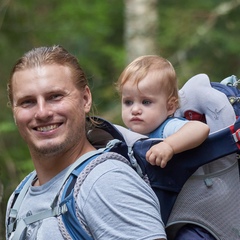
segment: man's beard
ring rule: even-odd
[[[45,155],[50,156],[52,156],[58,153],[60,153],[65,149],[66,145],[66,143],[64,142],[62,143],[57,145],[49,146],[38,147],[36,146],[33,147],[34,150],[37,155],[42,156],[42,155],[47,156]]]
[[[81,141],[82,137],[82,136],[78,131],[79,131],[83,132],[79,129],[78,130],[77,133],[67,137],[63,142],[57,143],[50,143],[46,145],[39,147],[35,145],[32,145],[32,148],[36,155],[40,156],[50,157],[58,154],[64,154],[64,152],[66,152]]]

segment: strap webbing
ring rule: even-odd
[[[14,205],[10,211],[9,217],[16,218],[18,213],[18,211],[23,200],[23,199],[27,192],[29,187],[31,184],[36,175],[36,171],[33,171],[27,181],[24,185],[17,198],[14,204]]]

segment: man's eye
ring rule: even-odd
[[[52,100],[60,100],[63,96],[60,94],[54,94],[52,95],[51,95],[49,99]]]
[[[151,103],[152,102],[148,100],[144,100],[143,99],[142,104],[146,105],[150,105]]]
[[[32,100],[26,100],[22,101],[19,105],[24,108],[26,108],[34,104],[34,101]]]

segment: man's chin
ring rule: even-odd
[[[57,145],[50,145],[50,144],[46,146],[35,146],[34,149],[35,153],[39,154],[37,155],[53,156],[62,152],[63,148],[63,146],[59,144]]]

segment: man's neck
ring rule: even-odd
[[[91,151],[95,150],[95,149],[92,145],[88,144],[86,146],[79,151],[68,151],[66,152],[53,155],[42,155],[34,153],[31,154],[33,162],[34,165],[37,173],[38,179],[36,182],[37,185],[41,185],[49,181],[50,180],[59,173],[76,161],[79,157],[88,152]]]

